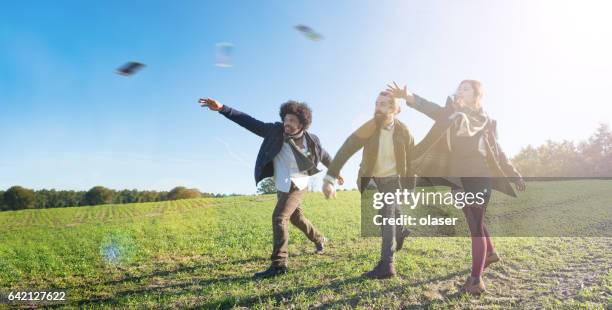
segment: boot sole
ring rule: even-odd
[[[383,279],[390,279],[396,277],[396,274],[387,275],[379,276],[372,276],[364,274],[362,274],[362,277],[370,279],[382,280]]]
[[[498,257],[496,260],[488,260],[488,258],[485,262],[484,268],[486,268],[492,264],[497,263],[501,261],[501,258]]]

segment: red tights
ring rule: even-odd
[[[472,245],[471,249],[472,255],[472,266],[471,277],[480,277],[483,271],[486,258],[488,255],[494,252],[494,248],[488,231],[484,223],[484,216],[486,208],[482,206],[474,205],[467,206],[462,209],[467,221],[470,230]]]

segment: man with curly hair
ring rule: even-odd
[[[315,246],[317,254],[323,254],[327,238],[317,230],[305,216],[300,206],[306,192],[310,176],[319,172],[317,166],[320,161],[326,166],[330,165],[331,157],[321,145],[319,138],[314,134],[307,132],[312,120],[312,112],[306,103],[291,100],[281,105],[279,114],[282,122],[265,123],[235,109],[222,104],[213,98],[202,98],[198,101],[202,107],[207,107],[211,110],[220,112],[224,116],[257,135],[264,138],[257,157],[255,168],[255,178],[256,184],[268,177],[274,177],[277,193],[277,203],[272,215],[273,239],[273,249],[271,257],[272,262],[269,268],[261,272],[255,273],[254,277],[269,277],[279,275],[287,272],[288,248],[288,221],[299,228]],[[339,182],[344,182],[340,177]]]

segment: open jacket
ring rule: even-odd
[[[254,173],[255,180],[256,184],[265,178],[270,177],[274,175],[273,159],[280,151],[284,142],[284,126],[282,122],[268,123],[263,122],[252,117],[247,114],[232,108],[224,104],[219,113],[264,139],[261,145],[257,156]],[[331,157],[327,151],[322,147],[319,139],[316,135],[304,131],[305,138],[309,149],[312,150],[310,159],[314,164],[313,168],[307,171],[307,175],[314,175],[320,171],[316,168],[321,161],[325,166],[329,167],[331,161]]]
[[[423,113],[434,120],[434,124],[423,140],[416,145],[415,150],[415,169],[420,177],[432,177],[431,179],[448,176],[450,155],[451,150],[447,139],[453,120],[451,117],[454,111],[449,97],[444,108],[419,96],[415,95],[415,105],[408,105]],[[486,160],[493,182],[493,188],[508,195],[516,197],[516,194],[509,181],[516,181],[521,178],[520,174],[510,161],[502,150],[497,140],[496,120],[489,119],[489,122],[484,129],[483,137],[486,154]]]
[[[363,125],[349,136],[340,148],[328,168],[327,175],[337,179],[341,169],[351,156],[363,147],[363,154],[358,175],[358,180],[357,184],[360,191],[364,190],[370,179],[377,160],[381,126],[373,119]],[[414,184],[414,173],[412,167],[412,156],[414,153],[414,139],[406,126],[396,119],[394,124],[393,143],[397,170],[403,188],[412,188]]]

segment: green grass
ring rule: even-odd
[[[457,289],[470,272],[470,239],[460,237],[412,238],[396,256],[399,278],[380,281],[362,279],[359,274],[372,268],[379,257],[380,238],[360,238],[360,198],[358,192],[339,192],[337,200],[327,201],[318,193],[308,194],[303,204],[305,214],[331,241],[326,255],[313,255],[314,246],[294,227],[290,227],[290,273],[274,279],[253,280],[250,275],[267,267],[271,248],[271,215],[276,195],[201,199],[166,202],[41,210],[0,212],[0,290],[65,288],[68,292],[68,303],[54,306],[76,308],[150,307],[155,308],[227,308],[238,307],[261,308],[422,308],[568,308],[603,309],[612,304],[612,238],[498,238],[493,240],[504,261],[485,271],[485,280],[489,293],[479,298],[457,295]],[[522,199],[510,200],[496,193],[496,206],[510,214],[522,208],[532,219],[536,213],[534,196],[528,192]],[[581,181],[535,185],[534,193],[549,187],[551,191],[560,191],[559,186],[574,189],[583,187]],[[114,261],[103,258],[110,246],[120,253]],[[589,189],[601,196],[601,186]],[[610,215],[594,210],[598,217]],[[568,194],[558,199],[568,202]]]

